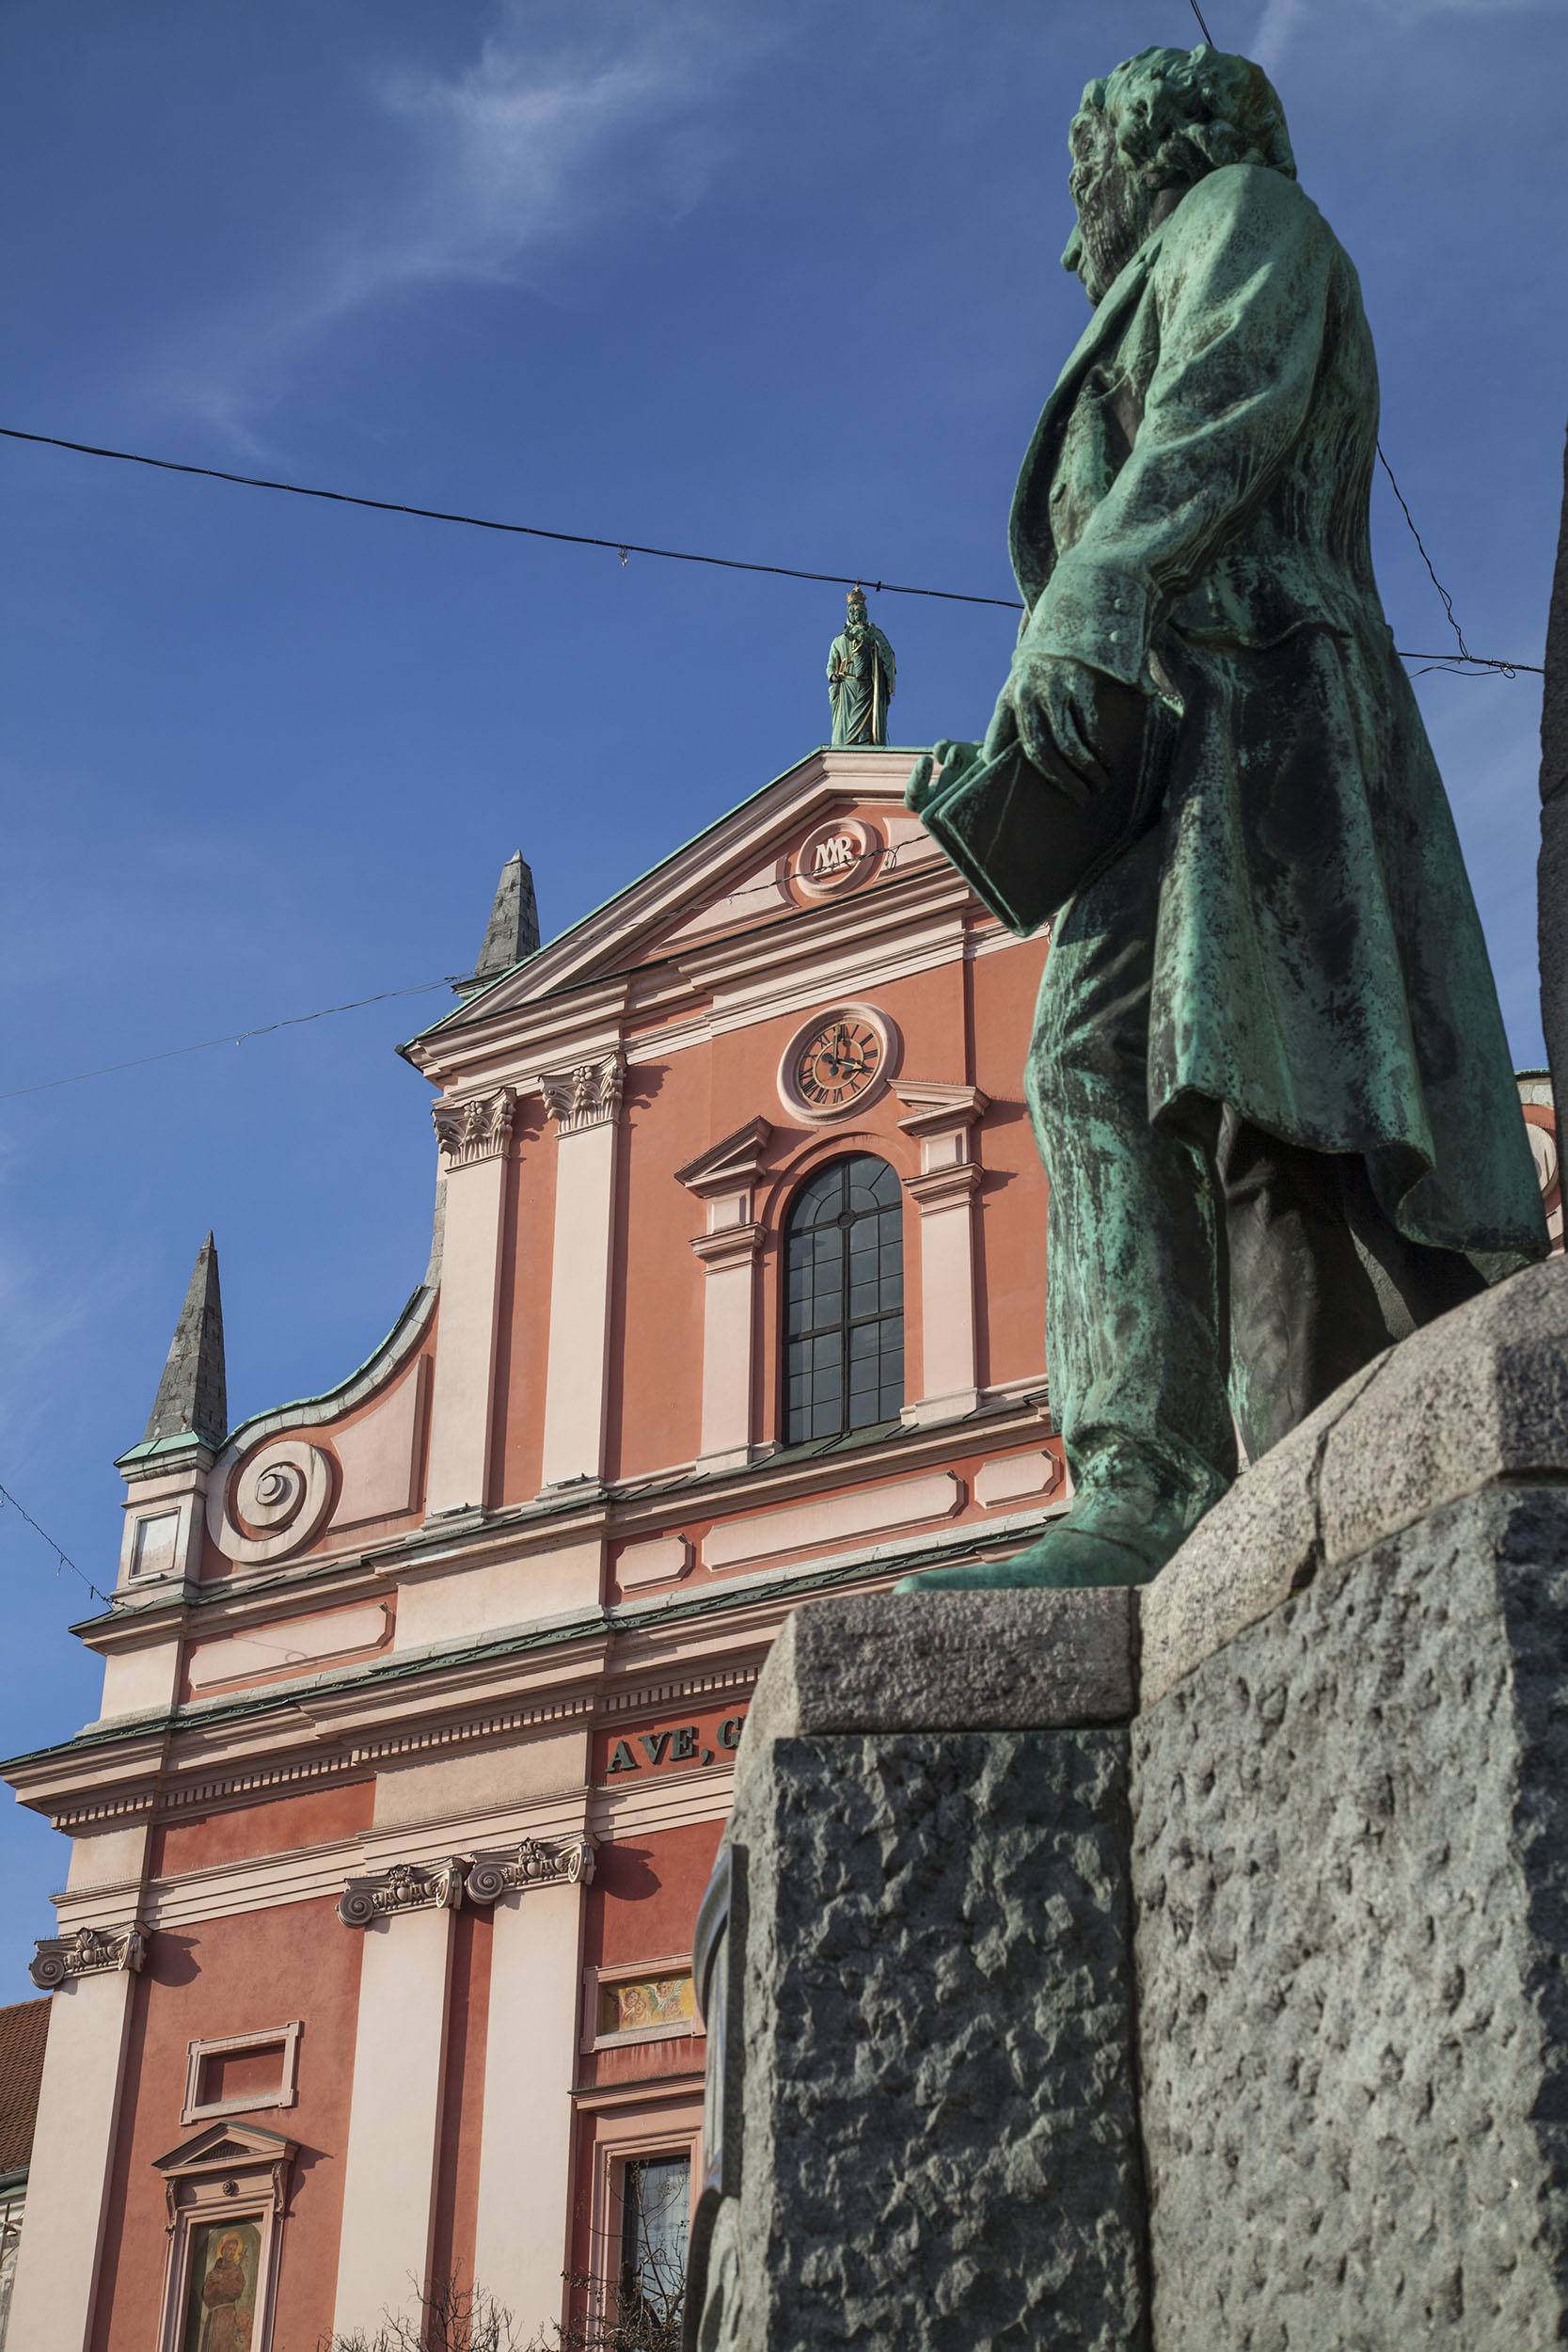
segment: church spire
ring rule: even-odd
[[[192,1436],[217,1451],[227,1436],[227,1399],[223,1326],[217,1254],[211,1231],[199,1248],[142,1443]]]
[[[467,995],[536,951],[540,945],[540,931],[532,873],[519,851],[503,865],[478,961],[471,976],[458,985],[458,993]]]

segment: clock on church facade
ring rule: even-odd
[[[829,1119],[864,1104],[881,1090],[891,1073],[896,1033],[885,1016],[866,1006],[847,1005],[812,1019],[787,1047],[780,1067],[779,1087],[786,1104],[802,1117],[813,1120]]]

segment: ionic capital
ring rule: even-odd
[[[91,1975],[109,1973],[136,1973],[143,1967],[147,1949],[147,1931],[137,1924],[116,1929],[84,1927],[64,1937],[39,1939],[29,1971],[32,1980],[43,1991],[53,1991],[71,1981]]]
[[[594,1868],[594,1842],[591,1836],[580,1833],[563,1840],[546,1842],[525,1837],[516,1848],[476,1855],[465,1885],[470,1902],[489,1906],[506,1893],[548,1884],[591,1883]]]
[[[472,1857],[453,1855],[433,1865],[397,1864],[380,1872],[351,1878],[337,1906],[337,1915],[345,1926],[365,1929],[380,1918],[418,1910],[441,1908],[457,1909],[461,1903],[465,1874]]]

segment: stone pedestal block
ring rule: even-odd
[[[1143,2134],[1149,2189],[1153,2340],[1158,2352],[1516,2352],[1568,2341],[1568,1266],[1554,1260],[1393,1349],[1241,1482],[1144,1598],[1143,1711],[1134,1729],[1132,1784]]]
[[[803,2352],[837,2344],[968,2352],[983,2343],[1114,2352],[1144,2344],[1143,2194],[1132,2076],[1128,1732],[1102,1720],[1129,1704],[1131,1615],[1126,1594],[1106,1595],[1086,1611],[1075,1596],[883,1597],[828,1602],[797,1616],[766,1670],[747,1733],[729,1845],[730,1932],[711,1907],[698,1944],[711,2042],[707,2188],[697,2233],[701,2343],[714,2352]],[[974,1714],[1040,1727],[978,1731],[954,1727]],[[744,1877],[746,1922],[738,1928],[734,1880]]]

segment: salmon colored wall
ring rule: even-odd
[[[690,1952],[698,1907],[711,1872],[723,1824],[705,1822],[617,1838],[600,1848],[594,1880],[589,1890],[585,1937],[585,1963],[606,1966]]]
[[[675,1169],[758,1113],[770,1120],[774,1132],[765,1158],[770,1181],[787,1168],[793,1183],[825,1159],[854,1150],[877,1152],[908,1177],[919,1168],[919,1152],[900,1132],[896,1083],[853,1124],[823,1130],[792,1120],[776,1085],[781,1057],[809,1015],[798,1009],[665,1058],[634,1057],[628,1081],[616,1226],[618,1305],[611,1346],[610,1474],[630,1478],[694,1458],[700,1442],[704,1273],[689,1246],[705,1223],[703,1206],[675,1181]],[[957,961],[875,988],[875,999],[897,1024],[904,1041],[899,1073],[962,1084],[968,1068],[966,966]],[[763,1301],[755,1424],[764,1438],[777,1433],[779,1223],[784,1199],[775,1186],[760,1275]],[[911,1377],[919,1379],[919,1248],[912,1212],[906,1218],[906,1275]]]
[[[500,1269],[497,1372],[493,1422],[492,1493],[503,1503],[531,1500],[538,1493],[542,1476],[544,1411],[556,1184],[556,1139],[546,1129],[543,1102],[533,1096],[519,1102],[515,1123],[515,1143],[507,1174],[511,1188]]]
[[[192,2134],[181,2122],[188,2042],[302,2021],[296,2105],[243,2118],[299,2142],[281,2244],[275,2352],[312,2352],[333,2300],[362,1938],[340,1926],[330,1899],[159,1931],[134,1989],[126,2072],[125,2112],[134,2119],[130,2136],[120,2141],[111,2180],[99,2307],[91,2352],[145,2352],[157,2340],[167,2244],[163,2184],[152,2164]]]
[[[690,1953],[698,1908],[711,1873],[723,1824],[713,1822],[636,1836],[600,1847],[595,1879],[589,1892],[585,1942],[586,1965],[610,1966]],[[595,2087],[689,2073],[703,2065],[701,2037],[683,2035],[585,2054],[580,2062],[581,2080]]]
[[[694,1048],[661,1060],[635,1058],[628,1070],[615,1215],[615,1264],[621,1271],[611,1332],[609,1454],[610,1476],[625,1477],[694,1458],[700,1444],[704,1270],[689,1245],[705,1223],[703,1205],[675,1180],[674,1170],[751,1115],[715,1099],[716,1049]]]
[[[158,1825],[152,1832],[149,1867],[151,1877],[166,1877],[261,1854],[286,1851],[348,1837],[370,1825],[373,1805],[373,1782],[368,1779]]]
[[[997,1385],[1040,1373],[1044,1362],[1045,1227],[1048,1191],[1023,1099],[1022,1077],[1044,954],[1043,943],[978,957],[971,965],[971,1016],[975,1042],[975,1082],[992,1100],[977,1139],[986,1176],[981,1188],[976,1290],[982,1385]]]
[[[597,2090],[702,2073],[705,2061],[705,2041],[701,2031],[584,2054],[582,2068],[584,2081]]]
[[[464,1909],[453,1922],[452,1969],[438,2178],[434,2228],[432,2276],[436,2282],[449,2276],[467,2285],[472,2283],[483,2122],[483,2088],[494,1915]]]

